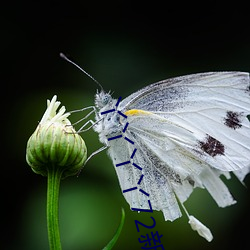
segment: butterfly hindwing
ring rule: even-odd
[[[136,134],[137,142],[141,148],[144,148],[141,154],[143,158],[148,160],[143,166],[144,169],[148,169],[150,165],[153,170],[150,175],[157,176],[155,181],[158,182],[163,183],[163,179],[168,180],[164,185],[160,185],[159,188],[165,188],[165,184],[176,193],[181,202],[184,202],[189,196],[195,187],[207,188],[210,193],[219,205],[223,207],[234,203],[234,201],[226,186],[219,177],[221,173],[220,171],[213,168],[206,162],[201,159],[198,154],[192,153],[195,152],[192,148],[192,141],[195,140],[193,133],[189,132],[181,134],[173,125],[164,120],[160,121],[155,118],[150,119],[149,117],[142,116],[137,118],[137,123],[130,122],[131,126],[129,132],[132,134]],[[171,134],[169,134],[169,126],[178,132],[181,136],[179,140],[173,139]],[[218,190],[220,190],[220,194],[218,195]],[[183,144],[187,141],[186,145]]]

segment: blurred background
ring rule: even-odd
[[[33,173],[25,161],[26,142],[35,129],[46,108],[46,99],[51,99],[55,93],[69,111],[93,105],[97,84],[74,67],[60,58],[58,53],[63,52],[97,79],[107,91],[111,90],[114,97],[125,97],[137,90],[151,83],[171,77],[199,72],[229,70],[250,71],[249,16],[246,7],[238,2],[221,6],[215,1],[194,5],[168,2],[102,1],[81,2],[67,1],[44,1],[38,2],[13,1],[1,4],[1,78],[2,136],[2,193],[1,249],[47,250],[48,246],[46,226],[46,178]],[[139,249],[143,246],[138,240],[141,234],[136,231],[135,219],[150,226],[152,214],[131,212],[122,195],[113,165],[104,151],[90,160],[79,177],[70,177],[62,181],[60,193],[60,225],[63,250],[91,250],[102,249],[112,237],[120,222],[122,206],[126,214],[125,224],[120,237],[114,249]],[[165,249],[173,250],[186,249],[226,249],[233,245],[241,249],[248,249],[249,225],[249,196],[250,176],[245,179],[246,188],[234,178],[225,181],[237,201],[236,205],[223,209],[218,207],[205,190],[195,190],[186,204],[188,211],[210,228],[214,236],[214,240],[210,244],[191,229],[185,216],[173,222],[165,222],[161,212],[154,211],[153,216],[156,221],[156,227],[152,230],[164,235],[161,239]],[[90,131],[82,134],[87,146],[89,154],[102,146],[94,132]],[[71,122],[76,121],[84,114],[77,114],[71,116]],[[142,235],[152,231],[144,229]]]

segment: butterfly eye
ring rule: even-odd
[[[102,102],[104,106],[108,104],[111,99],[111,96],[108,94],[104,94],[102,101]]]

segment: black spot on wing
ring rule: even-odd
[[[194,187],[195,183],[195,181],[189,176],[188,175],[187,180],[192,187]]]
[[[224,119],[224,124],[230,128],[234,129],[238,129],[238,128],[242,127],[241,122],[242,113],[230,111],[227,111],[226,117]]]
[[[250,85],[248,85],[246,91],[246,92],[250,94]]]
[[[214,157],[217,155],[224,155],[224,150],[225,152],[224,146],[221,142],[212,137],[208,135],[207,136],[204,141],[199,141],[199,145],[202,150],[211,156]]]

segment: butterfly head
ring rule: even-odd
[[[111,93],[107,93],[102,90],[99,93],[98,90],[95,96],[95,104],[96,108],[100,110],[104,108],[108,108],[111,107],[114,101],[111,95],[109,94]]]

